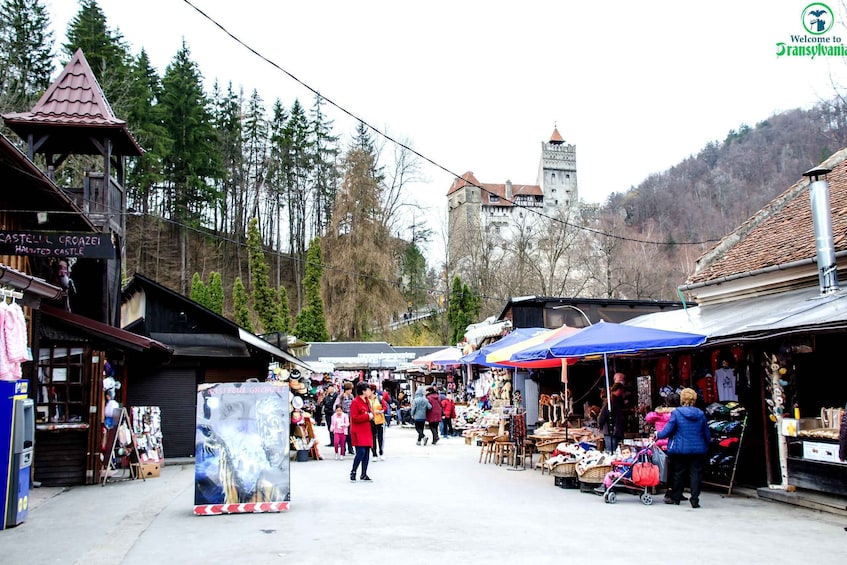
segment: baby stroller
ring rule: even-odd
[[[621,492],[640,496],[641,502],[645,505],[652,505],[653,499],[650,489],[659,484],[659,470],[651,461],[654,444],[650,445],[639,450],[636,454],[633,461],[612,461],[612,468],[617,470],[621,473],[607,488],[603,495],[604,501],[609,504],[614,504],[617,500],[617,493]]]

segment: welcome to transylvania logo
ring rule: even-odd
[[[835,15],[828,5],[821,2],[813,2],[805,7],[802,12],[801,17],[804,34],[791,34],[789,42],[777,42],[777,57],[805,57],[813,59],[817,57],[847,57],[847,46],[842,44],[842,38],[831,33],[835,23]]]

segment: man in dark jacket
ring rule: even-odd
[[[325,391],[325,394],[320,409],[323,410],[324,416],[328,427],[329,427],[334,411],[334,406],[338,395],[337,394],[334,387],[330,385]],[[330,442],[327,447],[332,447],[334,444],[334,435],[331,429],[329,429],[329,436]]]
[[[680,393],[681,407],[675,409],[665,427],[656,434],[658,439],[669,438],[668,449],[674,473],[670,498],[664,499],[667,504],[679,504],[682,496],[685,473],[689,473],[690,490],[691,494],[689,501],[693,508],[699,508],[700,483],[705,456],[711,439],[706,417],[702,410],[694,406],[698,395],[693,389],[685,388]]]
[[[618,446],[624,438],[626,418],[625,407],[626,407],[625,398],[625,386],[621,383],[615,383],[611,389],[611,408],[608,425],[611,438],[611,445],[608,450],[613,453],[617,450]]]
[[[431,444],[436,445],[439,439],[438,429],[442,420],[442,410],[439,393],[432,387],[428,387],[427,392],[426,399],[430,402],[431,406],[426,415],[426,421],[431,432],[433,440]]]

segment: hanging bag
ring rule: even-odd
[[[636,485],[644,487],[652,487],[658,485],[660,481],[659,467],[650,462],[640,462],[633,465],[632,470],[632,480]]]
[[[652,463],[659,469],[659,479],[661,483],[668,483],[668,456],[663,450],[658,447],[654,447],[652,454]]]

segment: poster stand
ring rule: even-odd
[[[114,481],[134,479],[139,476],[144,480],[146,480],[141,472],[141,463],[139,459],[137,438],[132,428],[126,408],[121,408],[121,415],[116,426],[106,430],[104,445],[108,447],[102,455],[101,486],[105,486],[110,479]],[[129,463],[128,469],[118,465],[125,456]],[[114,478],[117,473],[122,473],[122,477]],[[126,476],[127,471],[129,476]]]

